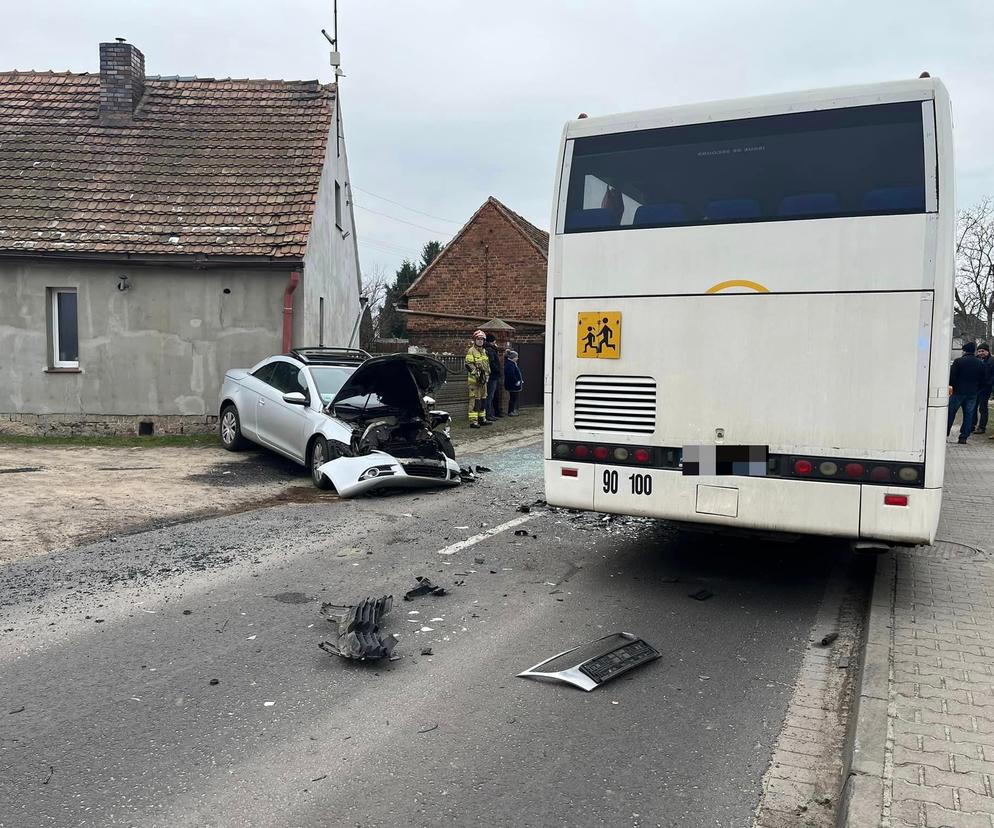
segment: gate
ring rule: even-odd
[[[519,406],[541,406],[544,401],[543,397],[545,348],[544,343],[523,343],[515,347],[519,355],[519,364],[524,380],[524,385],[519,397]]]

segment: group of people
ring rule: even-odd
[[[988,343],[966,342],[962,347],[963,355],[953,361],[950,371],[947,437],[951,431],[956,414],[961,408],[963,413],[958,443],[965,444],[971,434],[982,434],[986,432],[988,420],[988,404],[994,388],[994,364]]]
[[[478,330],[472,334],[472,341],[465,359],[469,396],[469,421],[471,429],[491,425],[502,416],[498,391],[502,378],[504,387],[509,395],[507,417],[518,417],[518,398],[524,383],[518,361],[518,353],[510,349],[505,350],[503,367],[494,335]]]

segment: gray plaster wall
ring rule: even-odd
[[[320,298],[324,297],[324,346],[347,347],[359,312],[360,276],[347,156],[344,135],[341,131],[341,110],[339,105],[328,138],[325,164],[321,179],[305,256],[302,283],[295,291],[293,341],[294,346],[317,346],[320,338]],[[342,212],[341,228],[336,226],[335,193],[336,180],[341,188]],[[358,348],[358,334],[353,345]]]
[[[0,261],[0,414],[185,415],[214,415],[223,373],[229,368],[247,367],[281,349],[283,292],[290,271],[212,270],[65,263],[48,260],[36,262]],[[50,362],[47,288],[76,287],[78,295],[80,373],[47,373]],[[132,288],[124,292],[117,289],[120,275],[127,275]]]

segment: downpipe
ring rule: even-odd
[[[293,306],[293,294],[300,282],[300,274],[297,270],[290,273],[287,285],[284,292],[283,303],[283,319],[282,352],[285,353],[289,352],[292,342]]]

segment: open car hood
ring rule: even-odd
[[[446,379],[447,369],[441,362],[429,356],[418,354],[394,354],[370,358],[364,362],[353,372],[328,406],[331,410],[341,401],[374,394],[385,405],[414,412],[423,410],[422,397],[433,393]]]

